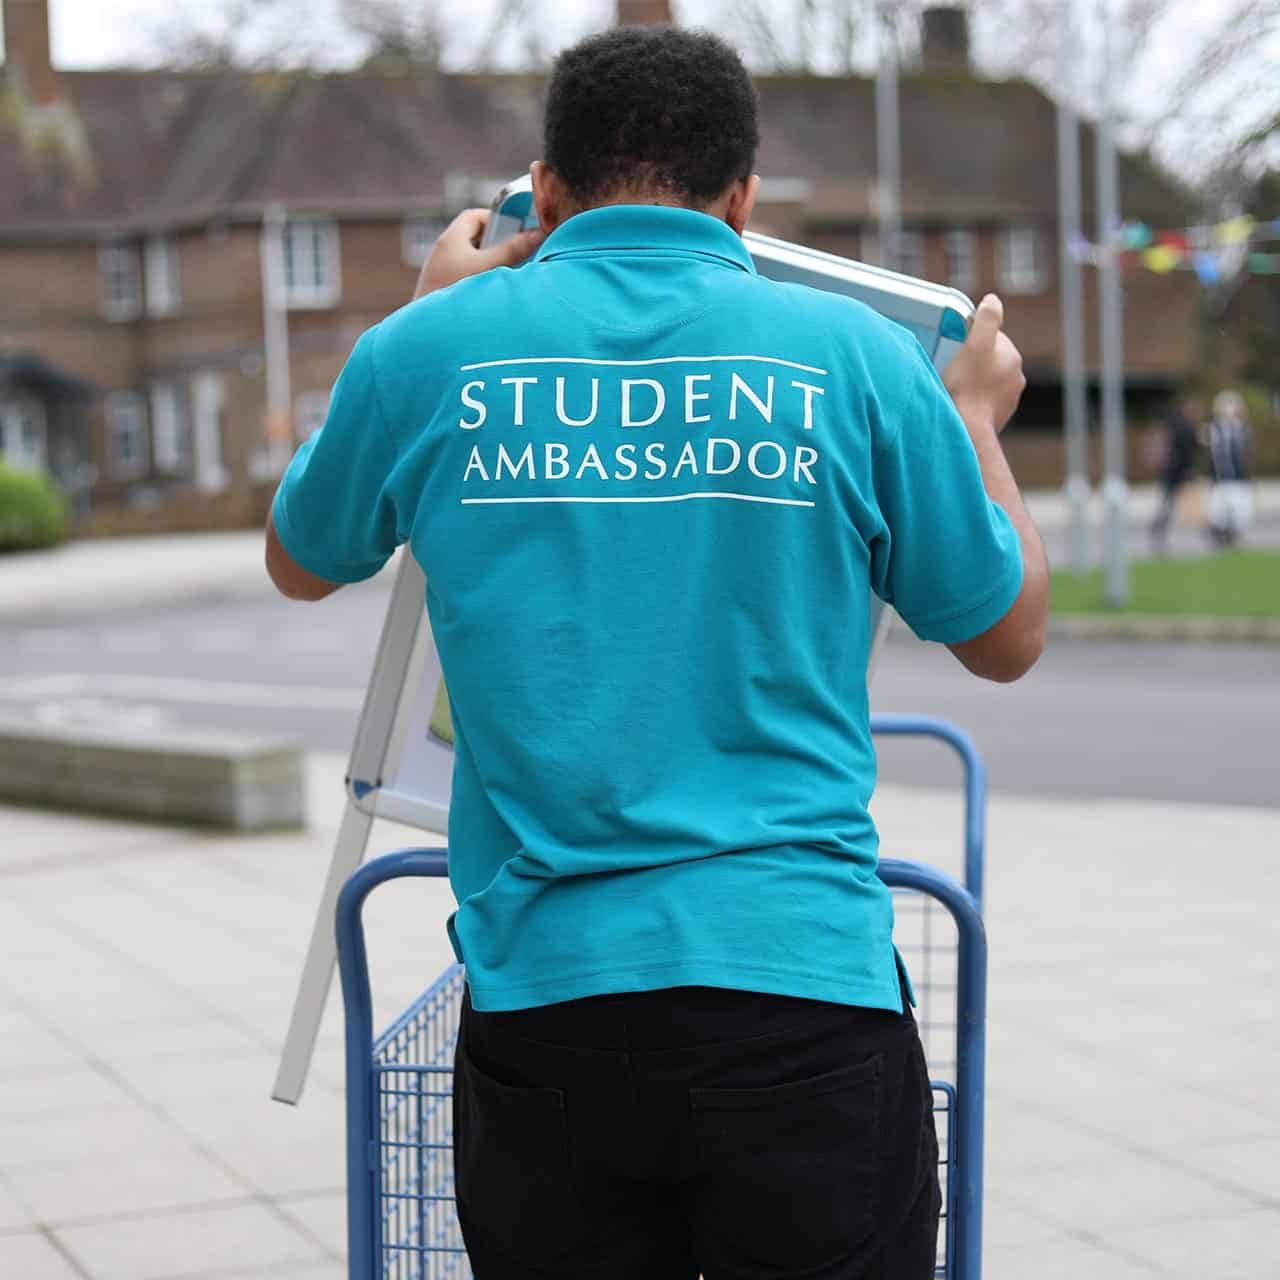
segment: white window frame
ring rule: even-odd
[[[108,470],[114,478],[124,480],[136,479],[146,472],[148,455],[146,399],[139,391],[116,391],[106,395],[104,410],[105,430]],[[119,443],[122,438],[134,439],[134,446],[125,458],[120,456]]]
[[[151,236],[144,243],[144,279],[146,310],[148,315],[156,317],[168,317],[176,314],[180,308],[181,298],[178,256],[177,247],[173,239],[167,236]]]
[[[328,413],[332,393],[326,389],[301,393],[294,400],[294,427],[297,440],[304,441],[323,425]]]
[[[947,284],[966,293],[975,289],[978,280],[977,263],[977,238],[974,229],[965,227],[951,227],[944,232],[944,250]]]
[[[48,470],[48,445],[47,420],[44,403],[27,395],[0,403],[0,457],[9,466],[21,470],[44,471]]]
[[[122,322],[134,320],[142,314],[141,267],[137,245],[119,242],[109,242],[99,246],[99,268],[103,315],[111,322]]]
[[[156,472],[167,475],[182,475],[190,470],[192,453],[190,421],[182,387],[175,382],[159,382],[150,387],[150,402],[152,458]]]
[[[925,274],[925,242],[922,230],[915,227],[902,227],[899,232],[898,243],[898,260],[893,269],[910,276],[921,277]]]
[[[192,375],[192,438],[195,487],[202,492],[222,492],[230,485],[230,475],[225,458],[225,429],[226,391],[222,374],[214,370],[205,370]]]
[[[1042,250],[1042,238],[1038,228],[1027,226],[1001,228],[997,238],[997,273],[999,286],[1003,292],[1010,294],[1032,294],[1042,292],[1047,284],[1047,267]]]
[[[448,224],[446,219],[441,216],[423,215],[414,215],[403,220],[401,231],[401,249],[403,262],[408,266],[419,268],[424,264],[436,240]]]
[[[280,232],[281,262],[286,306],[290,309],[322,309],[334,307],[341,297],[339,229],[335,220],[321,218],[288,218]]]

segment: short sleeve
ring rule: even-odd
[[[398,455],[378,404],[374,380],[373,351],[376,326],[361,336],[335,385],[325,423],[298,449],[281,482],[273,506],[273,521],[283,547],[302,568],[330,582],[349,583],[364,580],[378,572],[402,540],[388,484]]]
[[[977,637],[999,621],[1014,603],[1021,589],[1023,568],[1020,540],[1005,511],[987,496],[973,443],[948,393],[920,345],[914,341],[894,405],[881,393],[879,400],[889,434],[872,459],[875,494],[886,531],[872,543],[872,585],[877,594],[893,606],[921,639],[953,644]]]

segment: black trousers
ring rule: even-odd
[[[477,1013],[465,998],[456,1058],[454,1107],[457,1203],[464,1238],[477,1280],[576,1277],[610,1280],[775,1280],[925,1280],[934,1274],[940,1195],[932,1100],[923,1051],[912,1015],[720,989],[678,988],[655,992],[604,996],[509,1013]]]

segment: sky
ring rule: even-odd
[[[215,24],[236,0],[50,0],[55,62],[65,67],[102,67],[152,58],[163,49],[162,29],[177,19],[195,26]],[[613,0],[557,0],[537,6],[545,10],[547,42],[553,49],[587,31],[609,25],[614,9]],[[335,49],[344,44],[337,16],[342,0],[298,0],[296,11],[303,26],[317,38],[333,37]],[[496,0],[436,0],[439,7],[450,13],[464,30],[463,41],[480,39],[487,15],[493,11]],[[725,14],[732,10],[731,0],[676,0],[676,14],[686,25],[708,25],[721,30]],[[1229,8],[1233,0],[1187,0],[1186,13],[1200,23]],[[1086,1],[1081,8],[1096,8]]]
[[[1172,0],[1174,15],[1142,50],[1139,66],[1128,65],[1123,87],[1129,112],[1152,131],[1158,155],[1175,168],[1193,169],[1188,157],[1209,148],[1196,144],[1232,116],[1248,110],[1249,96],[1239,94],[1240,78],[1226,78],[1219,104],[1212,92],[1201,92],[1196,108],[1199,118],[1187,109],[1161,129],[1161,116],[1170,86],[1194,64],[1205,34],[1241,0]],[[63,68],[85,68],[165,61],[166,28],[217,30],[236,3],[254,12],[254,0],[50,0],[54,59]],[[309,45],[316,63],[341,66],[359,58],[361,49],[338,19],[343,0],[283,0],[277,18]],[[533,8],[545,13],[544,38],[548,52],[612,22],[614,0],[533,0]],[[436,8],[451,15],[457,27],[452,60],[465,59],[481,47],[498,0],[435,0]],[[674,0],[681,22],[731,32],[736,0]],[[1016,65],[1001,65],[1002,32],[979,22],[973,27],[976,50],[997,73],[1015,74]],[[1095,16],[1103,4],[1119,5],[1127,0],[1077,0],[1078,11]],[[1280,33],[1261,62],[1280,66]],[[786,13],[792,6],[779,0],[764,0]],[[262,28],[257,36],[271,43],[272,31]],[[1146,136],[1135,128],[1128,141]]]
[[[50,0],[54,60],[61,66],[83,68],[117,65],[153,55],[163,45],[157,33],[177,16],[198,25],[213,21],[228,8],[226,0]],[[557,0],[545,6],[555,14],[549,33],[554,45],[574,38],[578,33],[607,25],[613,7],[610,0]],[[338,0],[310,0],[298,9],[306,15],[306,25],[317,34],[333,31],[336,44],[344,40],[337,19]],[[474,17],[492,8],[491,0],[474,0],[470,3],[455,2],[446,6],[458,15],[461,23],[472,25],[478,38],[482,25]],[[690,9],[710,7],[695,0]]]

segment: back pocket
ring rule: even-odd
[[[586,1219],[570,1175],[564,1092],[556,1088],[511,1086],[494,1079],[477,1067],[460,1043],[455,1060],[455,1175],[458,1206],[465,1234],[477,1233],[487,1247],[533,1267],[551,1262],[579,1244],[586,1232]]]
[[[745,1274],[816,1267],[859,1253],[875,1232],[880,1200],[881,1165],[880,1116],[882,1057],[878,1054],[861,1063],[804,1080],[762,1088],[697,1089],[689,1092],[699,1156],[698,1224],[709,1254],[727,1268]]]

